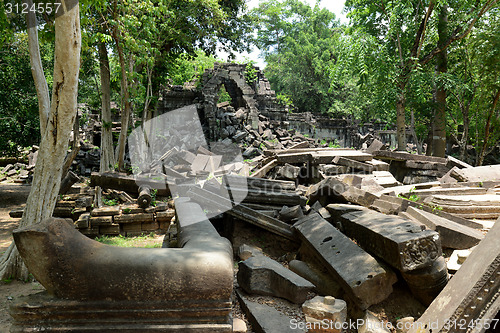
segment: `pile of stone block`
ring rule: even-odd
[[[174,209],[168,206],[166,203],[160,202],[155,206],[144,209],[135,204],[131,204],[112,206],[106,206],[99,208],[93,208],[90,212],[82,214],[75,223],[76,228],[85,235],[93,238],[102,235],[113,235],[136,236],[153,232],[160,232],[164,233],[168,232],[175,213]]]
[[[28,183],[31,181],[33,174],[38,154],[38,146],[33,146],[28,150],[22,153],[27,155],[28,163],[16,162],[18,163],[8,164],[0,170],[0,182],[4,181],[18,183]]]

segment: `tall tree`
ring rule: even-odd
[[[80,61],[81,37],[78,1],[66,0],[63,4],[66,12],[56,15],[55,24],[55,53],[52,98],[50,105],[50,110],[40,109],[40,118],[44,123],[40,148],[31,189],[19,227],[38,223],[52,215],[57,199],[61,181],[62,169],[68,146],[69,137],[76,116],[78,81]],[[13,242],[0,260],[0,277],[5,278],[28,278],[28,273]],[[43,81],[34,86],[39,87],[43,85],[46,79],[39,75],[34,75],[34,79]],[[27,16],[28,25],[35,15],[31,11]],[[30,43],[39,43],[34,38],[30,38]],[[37,47],[30,47],[31,51]],[[29,55],[36,58],[35,54]]]
[[[437,156],[444,157],[446,152],[446,91],[445,86],[441,85],[436,87],[435,97],[436,95],[436,104],[433,126],[433,132],[432,155]],[[445,4],[440,7],[438,15],[438,47],[443,49],[436,57],[436,71],[438,76],[447,72],[447,56],[448,50],[444,48],[448,34],[448,6]]]
[[[257,44],[262,51],[267,63],[265,73],[276,93],[289,96],[300,112],[309,112],[326,113],[332,106],[338,94],[336,90],[332,91],[329,76],[329,69],[335,61],[335,46],[340,35],[337,29],[339,24],[335,17],[335,14],[317,5],[312,8],[307,4],[297,0],[288,0],[281,2],[270,0],[261,3],[254,11],[257,17]]]
[[[242,11],[245,5],[244,0],[203,0],[199,1],[183,0],[160,0],[144,1],[112,0],[93,3],[89,2],[89,7],[94,7],[104,21],[102,25],[106,29],[105,33],[112,38],[115,53],[118,57],[120,70],[122,97],[122,124],[116,159],[120,170],[124,168],[125,145],[134,103],[139,111],[147,111],[150,105],[154,105],[154,100],[161,84],[165,83],[167,63],[172,61],[185,52],[193,54],[199,48],[214,53],[218,41],[226,49],[241,49],[245,47],[244,37],[250,33],[250,23]]]
[[[413,73],[420,67],[427,65],[439,54],[445,51],[451,44],[466,37],[480,18],[495,6],[498,0],[490,0],[451,2],[430,0],[426,1],[396,1],[374,2],[366,0],[347,0],[345,4],[354,27],[375,38],[393,59],[393,65],[398,73],[394,84],[398,91],[395,97],[398,150],[406,150],[406,109],[408,84]],[[454,10],[452,11],[458,14],[453,17],[453,27],[444,40],[435,41],[432,28],[439,19],[435,17],[434,11],[439,12],[441,7],[446,5]]]

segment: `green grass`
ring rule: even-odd
[[[155,248],[161,248],[163,236],[158,236],[152,233],[147,235],[132,237],[125,237],[121,235],[117,236],[108,236],[106,235],[98,237],[95,240],[103,244],[121,247],[132,247]]]

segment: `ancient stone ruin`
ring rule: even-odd
[[[358,148],[333,148],[328,142],[305,135],[291,125],[293,121],[285,106],[279,104],[262,73],[255,69],[255,80],[246,79],[247,65],[220,64],[204,73],[199,88],[171,87],[164,92],[157,116],[131,136],[129,157],[133,174],[91,172],[90,186],[71,185],[57,204],[53,219],[15,232],[15,241],[30,271],[48,291],[13,304],[11,313],[15,321],[13,332],[27,332],[37,329],[61,331],[214,332],[297,332],[355,332],[491,332],[498,322],[500,273],[500,165],[473,167],[453,157],[437,158],[390,150],[384,131],[373,128],[364,135],[343,135],[343,142],[357,142]],[[103,245],[90,239],[100,235],[132,236],[151,232],[165,234],[162,249],[121,249]],[[99,186],[115,205],[96,207],[95,188]],[[231,97],[232,103],[216,103],[222,84]],[[180,111],[181,119],[166,117]],[[18,218],[23,211],[13,211],[11,215]]]

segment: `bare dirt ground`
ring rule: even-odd
[[[31,187],[27,185],[9,184],[0,184],[0,254],[3,254],[12,241],[12,232],[17,226],[20,219],[13,219],[9,217],[9,212],[14,209],[23,207],[27,199]],[[0,281],[0,333],[9,332],[11,322],[11,318],[7,311],[10,304],[20,297],[38,292],[44,289],[38,282],[28,282],[3,280],[5,281]]]

